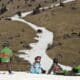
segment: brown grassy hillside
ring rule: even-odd
[[[42,13],[35,15],[30,16],[26,18],[27,20],[31,21],[31,22],[41,26],[45,26],[46,28],[54,33],[54,40],[53,47],[49,50],[48,51],[48,55],[53,58],[54,57],[58,57],[61,63],[64,64],[74,66],[80,64],[80,3],[79,5],[80,1],[78,1],[74,6],[73,4],[75,3],[70,3],[65,5],[65,7],[61,8],[62,7],[58,7],[54,9],[54,8],[50,10],[48,10]]]
[[[57,7],[40,13],[35,15],[31,15],[25,18],[25,20],[27,20],[35,24],[46,27],[46,28],[54,33],[54,42],[52,48],[47,51],[48,55],[52,58],[57,56],[62,64],[74,66],[80,64],[80,26],[79,28],[80,24],[80,1],[78,0],[77,4],[71,3],[65,5],[65,7]],[[37,35],[34,34],[36,34],[29,26],[19,22],[6,21],[5,18],[6,16],[10,16],[14,15],[17,11],[28,11],[33,9],[40,3],[41,3],[42,6],[49,5],[50,5],[50,2],[46,3],[42,2],[43,1],[42,0],[37,0],[37,2],[31,2],[32,7],[31,5],[30,7],[29,3],[25,4],[23,0],[14,0],[14,3],[8,3],[9,0],[1,0],[0,5],[1,6],[3,2],[6,6],[7,4],[8,11],[1,15],[0,16],[0,49],[2,49],[2,45],[6,42],[9,42],[10,44],[10,46],[14,53],[13,59],[12,64],[13,62],[13,70],[16,70],[21,71],[29,69],[29,63],[26,61],[15,56],[17,53],[18,55],[17,51],[24,48],[29,48],[28,44],[36,41],[32,39]],[[1,67],[0,66],[0,70],[5,69],[6,69],[5,65],[3,65],[4,67],[5,68]],[[42,1],[41,2],[40,2],[38,1]]]

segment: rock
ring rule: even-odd
[[[30,49],[32,48],[27,44],[25,44],[24,43],[23,48]]]
[[[28,4],[29,7],[33,6],[31,5],[33,4]]]
[[[78,37],[80,37],[80,31],[78,34]]]
[[[76,10],[78,8],[74,7],[71,7],[72,10]]]
[[[1,21],[1,17],[0,19]]]
[[[66,7],[63,5],[65,4],[61,2],[60,5],[62,7]]]
[[[20,18],[21,16],[21,11],[17,11],[16,13]]]
[[[74,32],[72,32],[71,34],[71,38],[72,36],[73,38],[78,36],[78,33]]]
[[[74,60],[72,62],[74,66],[76,64],[76,60]]]
[[[3,35],[1,34],[0,34],[1,37]]]
[[[56,55],[60,58],[63,58],[63,55],[60,53]]]
[[[39,29],[38,28],[37,33],[42,33],[42,31],[43,30]]]
[[[44,3],[48,3],[48,1],[46,0],[44,0]]]
[[[45,11],[44,7],[43,9],[42,7],[42,11]]]
[[[67,39],[72,37],[68,34],[64,34],[63,37],[63,39]]]
[[[20,44],[25,44],[25,41],[20,41]]]
[[[3,43],[2,47],[6,46],[10,46],[10,45],[9,41],[7,41]]]
[[[11,19],[9,18],[5,18],[5,20],[11,21]]]
[[[0,9],[0,15],[6,12],[7,10],[7,8],[3,3]]]
[[[53,46],[53,45],[48,44],[47,50],[51,49]]]
[[[14,36],[19,38],[21,35],[19,34],[17,34]]]
[[[14,38],[12,37],[8,37],[9,40],[12,40]]]
[[[21,7],[18,5],[17,8],[18,9]]]
[[[23,32],[25,32],[25,29],[20,30]]]
[[[34,10],[33,8],[33,13],[32,14],[34,15],[40,13],[41,4],[39,4]]]
[[[63,44],[60,42],[59,41],[58,46],[61,46]]]

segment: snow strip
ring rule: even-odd
[[[32,43],[28,44],[33,48],[30,50],[21,50],[18,52],[23,52],[26,54],[20,54],[19,57],[24,58],[22,59],[29,61],[32,65],[34,62],[34,58],[37,56],[41,56],[42,58],[41,64],[43,69],[45,69],[48,73],[48,71],[52,64],[53,63],[51,58],[48,56],[46,52],[49,45],[51,46],[53,43],[53,33],[52,32],[48,30],[43,27],[38,26],[29,22],[24,20],[25,19],[21,19],[26,16],[27,16],[32,13],[32,11],[28,11],[30,12],[22,13],[20,18],[18,15],[16,15],[12,17],[11,16],[11,20],[16,21],[18,21],[26,24],[30,26],[33,30],[37,31],[38,30],[42,30],[42,33],[37,33],[37,35],[36,33],[37,37],[33,38],[39,41],[36,43]],[[70,70],[73,69],[69,66],[66,66],[59,64],[64,70]],[[67,0],[62,2],[65,3],[70,2],[75,0]],[[58,7],[59,3],[57,3],[56,5],[55,3],[55,7],[57,5]],[[44,7],[46,9],[49,7]],[[41,7],[40,9],[42,9]]]
[[[66,0],[61,3],[66,3],[71,2],[76,0]],[[53,6],[57,6],[56,7],[60,5],[60,3],[58,3]]]
[[[43,68],[47,70],[49,69],[47,68],[49,68],[52,62],[52,59],[48,57],[47,52],[46,54],[46,49],[48,46],[48,44],[52,45],[53,43],[53,33],[49,31],[43,27],[40,27],[24,20],[25,19],[21,19],[19,16],[15,15],[15,16],[10,18],[14,21],[19,21],[29,25],[32,29],[33,27],[33,30],[37,31],[39,29],[43,30],[42,31],[42,33],[38,33],[36,34],[38,37],[33,38],[39,41],[36,43],[31,43],[30,45],[33,47],[32,50],[21,50],[18,52],[24,52],[25,54],[26,55],[21,55],[18,57],[22,57],[26,60],[27,60],[32,64],[34,61],[34,57],[38,55],[42,56],[43,60],[41,62]],[[2,73],[0,70],[0,80],[80,80],[80,76],[64,76],[54,75],[40,74],[36,75],[38,74],[32,74],[25,72],[13,72],[13,74],[9,75],[11,74],[7,74],[9,73],[5,71],[6,72],[2,71]],[[65,66],[60,64],[64,69],[71,70],[72,68],[68,66]],[[25,16],[30,14],[33,12],[29,12],[25,13],[21,13],[23,14],[22,17],[26,17]],[[45,66],[44,64],[45,62]],[[49,64],[50,62],[50,65]]]
[[[25,19],[20,19],[19,17],[15,16],[10,18],[12,19],[11,20],[15,21],[19,21],[29,25],[33,30],[37,31],[38,30],[42,30],[42,33],[37,33],[36,35],[38,36],[34,38],[38,40],[38,42],[36,43],[32,43],[28,44],[33,48],[30,50],[21,50],[18,52],[23,52],[26,54],[22,54],[18,56],[22,58],[23,58],[28,61],[32,64],[34,63],[34,58],[37,56],[41,56],[42,58],[41,64],[43,69],[45,69],[47,72],[52,64],[52,59],[50,58],[49,57],[46,53],[46,51],[48,47],[48,45],[52,45],[53,43],[53,33],[49,31],[43,27],[40,27],[36,25],[24,20]]]
[[[46,10],[50,8],[53,8],[55,6],[56,7],[60,5],[60,3],[56,3],[54,4],[54,3],[50,5],[52,6],[48,6],[39,8],[40,10],[44,10],[42,9]],[[22,16],[23,19],[24,17],[29,15],[29,14],[33,13],[33,10],[26,13],[27,12],[25,12],[21,14]],[[76,0],[65,0],[61,3],[67,3],[75,1]]]

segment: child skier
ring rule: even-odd
[[[53,59],[53,63],[49,71],[48,72],[49,75],[52,71],[53,73],[54,74],[58,74],[62,72],[62,68],[58,65],[58,60],[59,59],[55,58]]]
[[[35,56],[35,61],[33,65],[31,67],[30,72],[36,74],[41,74],[42,72],[41,63],[40,65],[41,60],[41,56],[37,56],[36,58]]]

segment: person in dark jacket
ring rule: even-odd
[[[62,72],[62,68],[58,65],[58,60],[59,59],[55,58],[53,59],[53,63],[51,67],[48,72],[48,74],[52,74],[50,73],[53,72],[53,74],[57,74],[61,72]]]

